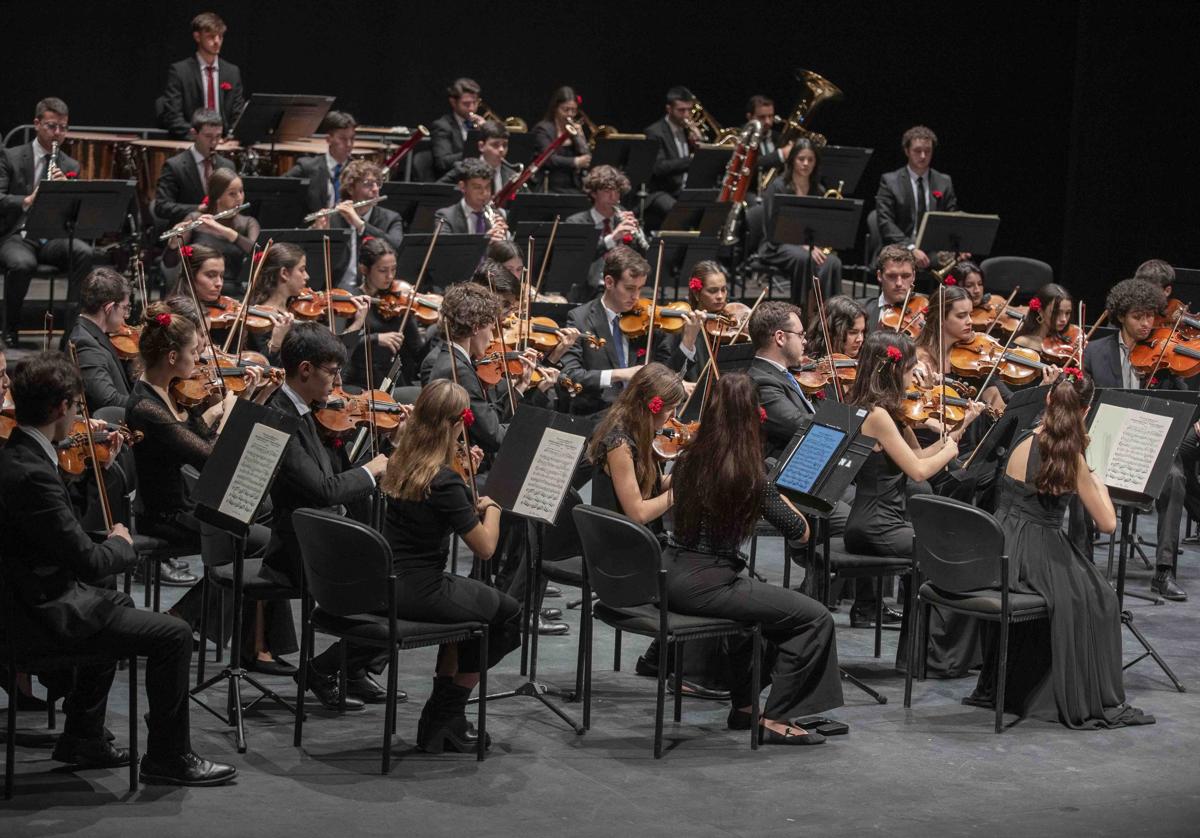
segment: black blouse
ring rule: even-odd
[[[598,448],[595,463],[596,468],[593,478],[592,501],[594,505],[624,514],[611,477],[604,469],[609,451],[622,445],[626,445],[635,464],[638,458],[637,444],[631,434],[620,426],[615,426],[606,434]],[[662,533],[665,528],[661,517],[647,524],[648,529],[656,533]],[[661,468],[656,473],[651,496],[661,494]]]
[[[795,541],[804,537],[807,527],[803,518],[787,505],[773,484],[767,483],[763,486],[760,502],[760,516],[790,541]],[[689,550],[723,556],[737,557],[740,544],[714,543],[710,537],[705,523],[702,519],[699,535],[694,541],[681,538],[678,530],[672,534],[672,543],[677,546]],[[688,503],[688,498],[676,494],[675,503],[681,505]]]
[[[469,488],[462,478],[448,466],[442,466],[431,482],[428,496],[420,501],[411,501],[388,497],[384,533],[393,553],[393,560],[397,570],[431,570],[440,572],[444,569],[449,552],[451,534],[463,536],[480,523]]]
[[[126,420],[131,430],[143,432],[144,438],[133,448],[138,481],[138,492],[145,514],[155,517],[168,517],[179,511],[190,511],[193,505],[186,495],[180,468],[188,464],[201,470],[211,454],[216,433],[197,414],[180,421],[155,390],[143,380],[137,380],[126,403]]]

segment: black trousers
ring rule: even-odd
[[[83,279],[91,268],[93,251],[90,245],[80,240],[74,240],[69,250],[69,239],[51,239],[42,244],[35,239],[23,239],[18,235],[11,235],[0,244],[0,268],[4,270],[5,328],[14,331],[20,327],[22,307],[34,274],[39,264],[48,264],[63,270],[71,270],[68,300],[76,300]]]
[[[770,694],[762,712],[765,717],[780,720],[832,709],[843,704],[833,619],[822,604],[802,594],[742,576],[731,562],[717,557],[671,547],[663,556],[668,575],[668,608],[680,613],[762,623],[768,651]],[[731,639],[730,662],[734,680],[731,690],[732,706],[743,707],[751,702],[752,643],[750,639]]]
[[[107,626],[89,637],[71,641],[71,649],[84,653],[105,652],[118,657],[146,657],[145,685],[149,706],[147,754],[160,760],[190,751],[188,687],[193,635],[185,622],[169,615],[135,609],[132,600],[122,592],[102,590],[100,594],[121,605]],[[66,717],[64,733],[78,738],[93,739],[103,735],[108,695],[116,672],[116,660],[112,662],[81,667],[76,670],[73,688],[69,690],[63,707]],[[131,719],[129,724],[138,724],[139,720]]]

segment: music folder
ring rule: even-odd
[[[506,431],[503,442],[487,478],[485,493],[509,513],[555,526],[564,500],[594,424],[590,417],[576,417],[546,409],[521,404]]]
[[[876,444],[876,439],[859,434],[867,413],[866,409],[841,403],[822,403],[809,423],[800,428],[770,473],[769,478],[781,493],[793,501],[803,510],[819,516],[829,516]]]

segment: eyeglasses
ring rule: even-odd
[[[41,127],[52,133],[68,132],[68,123],[60,123],[43,121],[39,123]]]
[[[779,329],[778,332],[782,332],[787,334],[791,334],[798,335],[801,339],[805,339],[805,332],[801,331],[787,330],[783,329]]]
[[[331,369],[323,366],[318,366],[317,368],[332,378],[338,378],[341,374],[342,370],[340,366]]]

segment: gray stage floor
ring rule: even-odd
[[[1021,723],[995,736],[989,712],[959,704],[974,679],[916,684],[912,711],[902,707],[903,679],[891,669],[897,634],[886,633],[883,659],[871,658],[871,630],[850,630],[845,607],[836,615],[842,663],[889,698],[883,707],[847,683],[846,706],[831,714],[851,724],[851,733],[815,748],[766,747],[752,754],[746,735],[725,730],[725,706],[687,699],[682,725],[666,724],[668,751],[661,761],[652,759],[653,681],[631,672],[643,641],[626,640],[623,672],[611,672],[612,632],[598,626],[593,728],[580,738],[531,698],[490,704],[488,727],[496,743],[484,764],[462,754],[433,757],[413,750],[417,715],[430,686],[433,651],[402,655],[400,681],[412,699],[400,708],[392,775],[379,775],[382,706],[340,719],[319,709],[309,715],[303,749],[293,749],[291,717],[274,707],[248,715],[249,753],[237,756],[229,732],[203,710],[192,710],[192,736],[199,753],[238,765],[237,785],[219,789],[144,788],[130,801],[125,771],[66,772],[49,758],[50,745],[19,748],[16,798],[0,807],[0,835],[146,835],[589,835],[664,834],[690,836],[802,834],[1195,835],[1200,806],[1200,641],[1197,637],[1200,566],[1196,546],[1188,546],[1181,561],[1181,580],[1193,593],[1192,603],[1154,605],[1131,601],[1137,622],[1192,691],[1180,695],[1149,659],[1125,673],[1129,700],[1157,717],[1156,726],[1080,733],[1044,723]],[[579,612],[569,611],[570,637],[542,639],[541,676],[566,687],[573,679]],[[120,674],[110,702],[110,724],[122,741],[127,731],[125,683]],[[773,581],[782,578],[780,541],[767,538],[760,549],[761,568]],[[498,690],[520,682],[516,653],[493,671],[492,686]],[[19,723],[26,734],[45,733],[42,714],[23,713]],[[1145,590],[1148,575],[1140,568],[1133,572],[1132,588]],[[1140,648],[1127,634],[1127,661]]]

